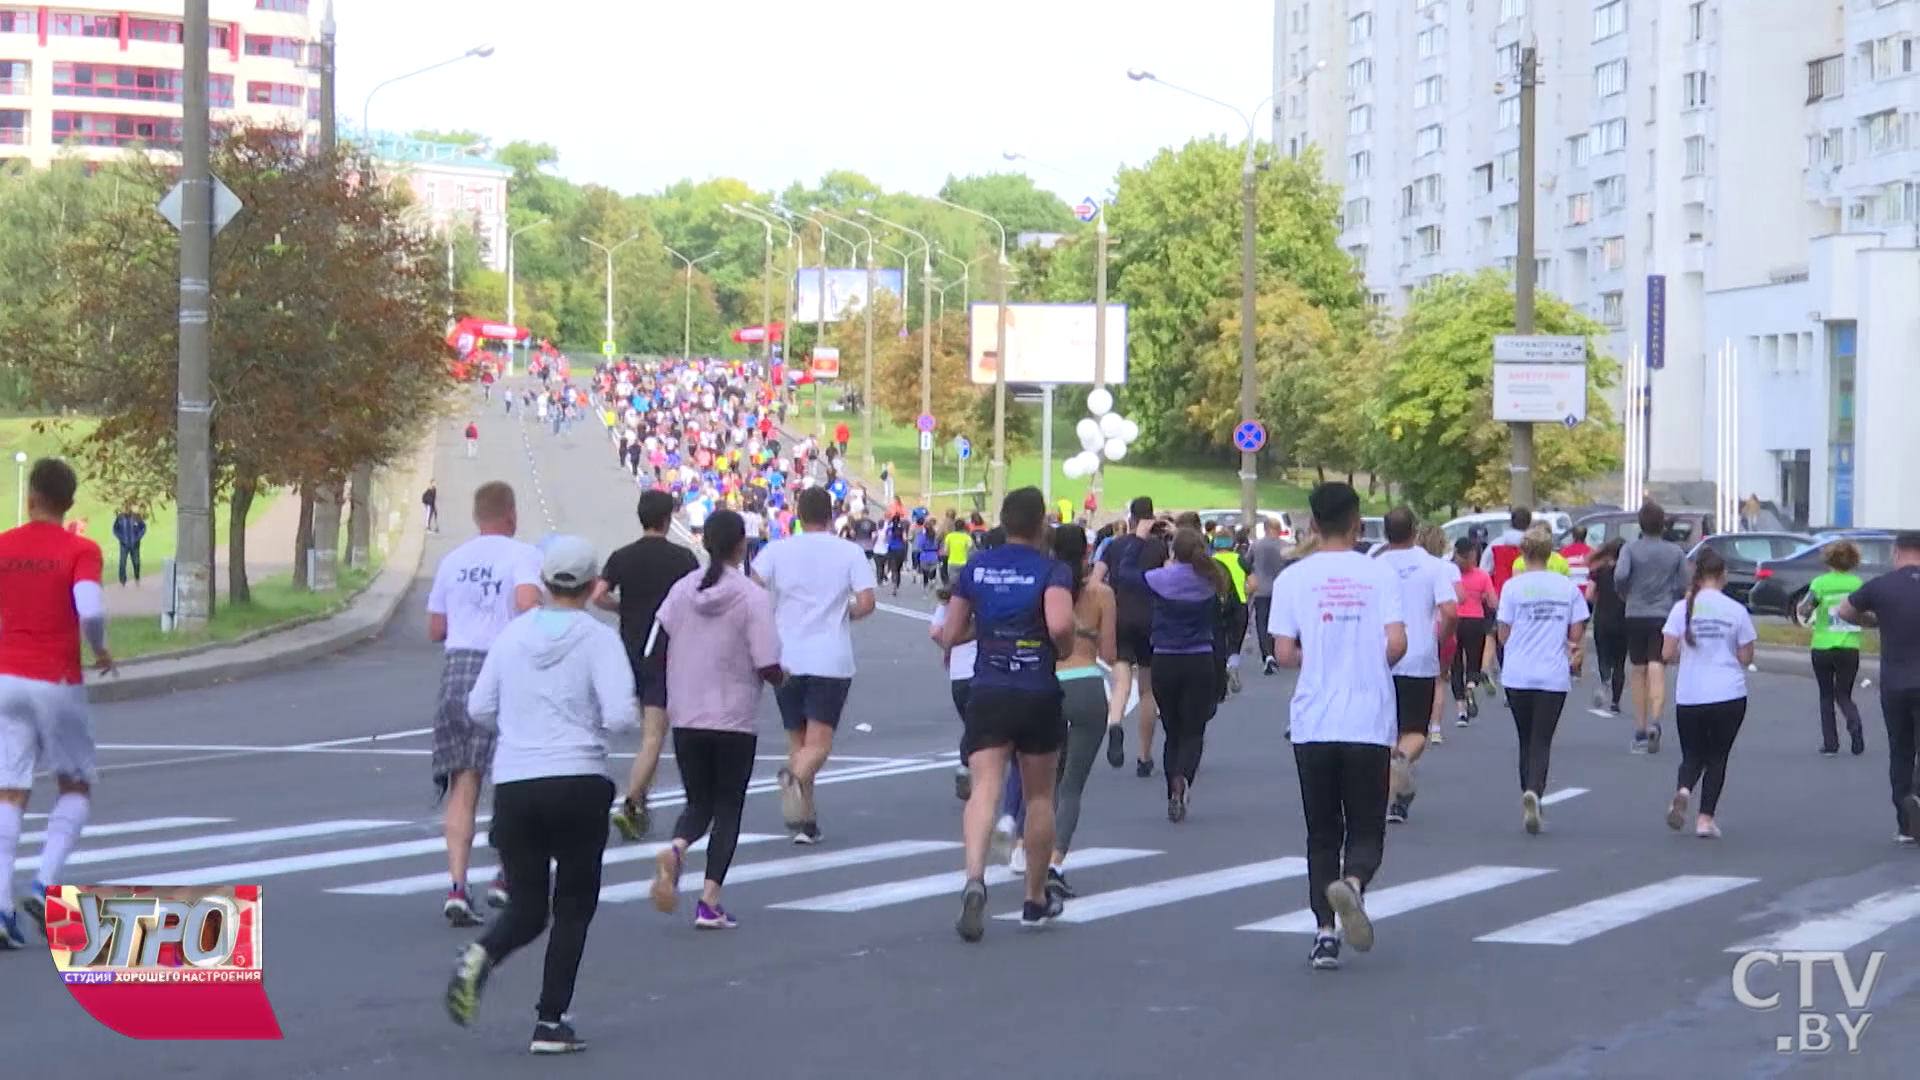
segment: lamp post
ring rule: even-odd
[[[875,247],[901,259],[902,279],[902,290],[898,299],[902,325],[901,336],[905,336],[908,307],[908,296],[911,290],[910,254],[883,242],[876,242]]]
[[[583,237],[578,238],[584,243],[604,253],[606,258],[605,326],[604,343],[614,343],[614,255],[622,248],[640,238],[637,233],[610,247]]]
[[[798,235],[785,220],[747,205],[723,204],[723,209],[736,215],[761,224],[769,229],[776,225],[786,232],[787,267],[782,279],[783,321],[794,316],[793,294],[796,263],[794,250]],[[768,336],[765,352],[771,376],[772,345],[770,325],[771,273],[771,253],[769,249],[767,268],[768,280],[763,297],[763,330]]]
[[[963,289],[963,308],[970,308],[970,281],[971,269],[979,262],[989,257],[989,255],[983,255],[971,261],[963,261],[955,256],[936,245],[935,253],[953,262],[962,269],[962,278],[960,284]]]
[[[820,261],[817,270],[817,290],[815,322],[814,358],[810,359],[809,371],[818,366],[814,361],[824,341],[827,309],[827,262],[829,257],[827,242],[829,238],[839,239],[822,221],[807,214],[797,213],[776,203],[773,209],[791,219],[806,221],[814,225],[820,232]],[[826,434],[823,416],[822,392],[819,379],[816,373],[812,383],[816,437],[824,439]]]
[[[16,528],[24,523],[24,517],[26,500],[25,481],[25,471],[29,456],[23,451],[17,451],[14,457],[16,465],[16,485],[17,495]]]
[[[772,223],[746,214],[730,204],[723,203],[722,208],[733,215],[745,217],[763,226],[764,234],[763,300],[761,325],[762,337],[760,357],[770,371],[772,337],[771,324],[771,307],[773,272],[773,234]]]
[[[865,296],[862,305],[864,318],[863,375],[861,398],[863,474],[871,478],[875,467],[872,426],[872,404],[874,373],[874,299],[876,292],[876,279],[874,261],[874,233],[857,222],[815,206],[814,211],[857,230],[867,238],[864,265],[866,276]]]
[[[719,256],[721,252],[715,251],[691,260],[670,246],[663,244],[663,249],[685,264],[686,276],[685,280],[683,314],[683,360],[691,358],[691,341],[690,330],[692,283],[692,271],[695,266]]]
[[[932,200],[992,224],[999,233],[999,254],[996,286],[998,311],[997,316],[993,446],[990,467],[990,499],[996,516],[1005,497],[1007,466],[1005,442],[1006,396],[1006,374],[1009,362],[1006,346],[1008,290],[1011,268],[1007,258],[1006,228],[997,218],[936,196],[929,196]]]
[[[917,240],[922,245],[923,261],[922,269],[923,277],[922,289],[923,301],[921,398],[922,415],[930,415],[932,411],[931,392],[931,356],[934,325],[932,317],[933,289],[932,266],[932,246],[925,236],[910,228],[883,218],[862,207],[855,213]],[[920,449],[922,503],[930,512],[933,486],[932,467],[931,432],[921,436]]]
[[[370,109],[374,97],[381,89],[471,58],[485,59],[492,56],[496,49],[490,44],[483,44],[470,49],[460,55],[402,75],[390,78],[374,86],[369,92],[363,106],[362,138],[371,144]]]
[[[507,247],[507,282],[506,315],[508,326],[515,326],[517,313],[515,294],[516,266],[515,243],[519,236],[529,231],[543,227],[551,223],[549,219],[543,219],[513,231],[509,235]],[[519,347],[519,342],[509,342],[509,360],[511,360],[514,350]]]

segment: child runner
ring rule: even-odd
[[[1665,819],[1672,830],[1682,829],[1693,789],[1700,786],[1696,835],[1702,838],[1720,837],[1716,814],[1730,754],[1747,710],[1746,668],[1752,661],[1758,634],[1745,607],[1723,595],[1727,564],[1713,548],[1702,548],[1695,558],[1691,584],[1685,598],[1674,606],[1663,627],[1663,662],[1680,665],[1675,690],[1676,722],[1682,753],[1676,791]]]

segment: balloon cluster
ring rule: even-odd
[[[1117,462],[1123,459],[1129,446],[1140,435],[1137,423],[1114,412],[1112,394],[1104,388],[1097,388],[1088,395],[1087,404],[1092,415],[1076,424],[1076,433],[1083,451],[1064,462],[1063,471],[1068,478],[1077,479],[1091,476],[1101,469],[1102,460]]]

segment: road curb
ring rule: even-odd
[[[418,576],[425,552],[424,519],[404,499],[406,522],[380,573],[338,614],[288,625],[244,640],[154,659],[128,662],[117,675],[105,677],[89,674],[86,686],[89,702],[102,703],[129,701],[232,682],[308,663],[378,637],[391,622]],[[436,445],[430,440],[413,459],[407,475],[414,480],[431,470]]]

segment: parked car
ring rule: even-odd
[[[1870,580],[1892,569],[1894,535],[1890,533],[1851,533],[1817,535],[1812,543],[1786,556],[1761,562],[1755,570],[1755,581],[1746,603],[1753,614],[1785,617],[1800,625],[1799,606],[1811,581],[1825,571],[1824,552],[1829,545],[1844,540],[1858,547],[1862,562],[1854,573],[1863,580]]]
[[[1702,549],[1710,548],[1722,556],[1728,567],[1725,595],[1746,605],[1756,580],[1756,572],[1761,562],[1788,557],[1816,542],[1814,537],[1802,534],[1778,532],[1746,532],[1708,536],[1688,552],[1689,561],[1694,560]]]
[[[1254,529],[1253,540],[1269,535],[1275,535],[1285,544],[1293,544],[1296,540],[1296,531],[1290,512],[1259,510],[1255,512],[1259,519]],[[1223,526],[1238,529],[1243,522],[1240,509],[1214,509],[1198,511],[1203,527],[1218,527]]]
[[[1615,511],[1583,516],[1576,524],[1589,530],[1585,543],[1596,549],[1616,537],[1631,542],[1641,537],[1637,511]],[[1714,533],[1713,511],[1685,508],[1668,509],[1664,538],[1688,547]]]
[[[1441,526],[1450,546],[1467,537],[1474,526],[1483,526],[1490,541],[1499,536],[1510,526],[1511,511],[1492,511],[1472,514],[1453,519]],[[1546,521],[1557,537],[1561,537],[1573,526],[1571,515],[1561,511],[1537,511],[1532,515],[1535,522]]]

